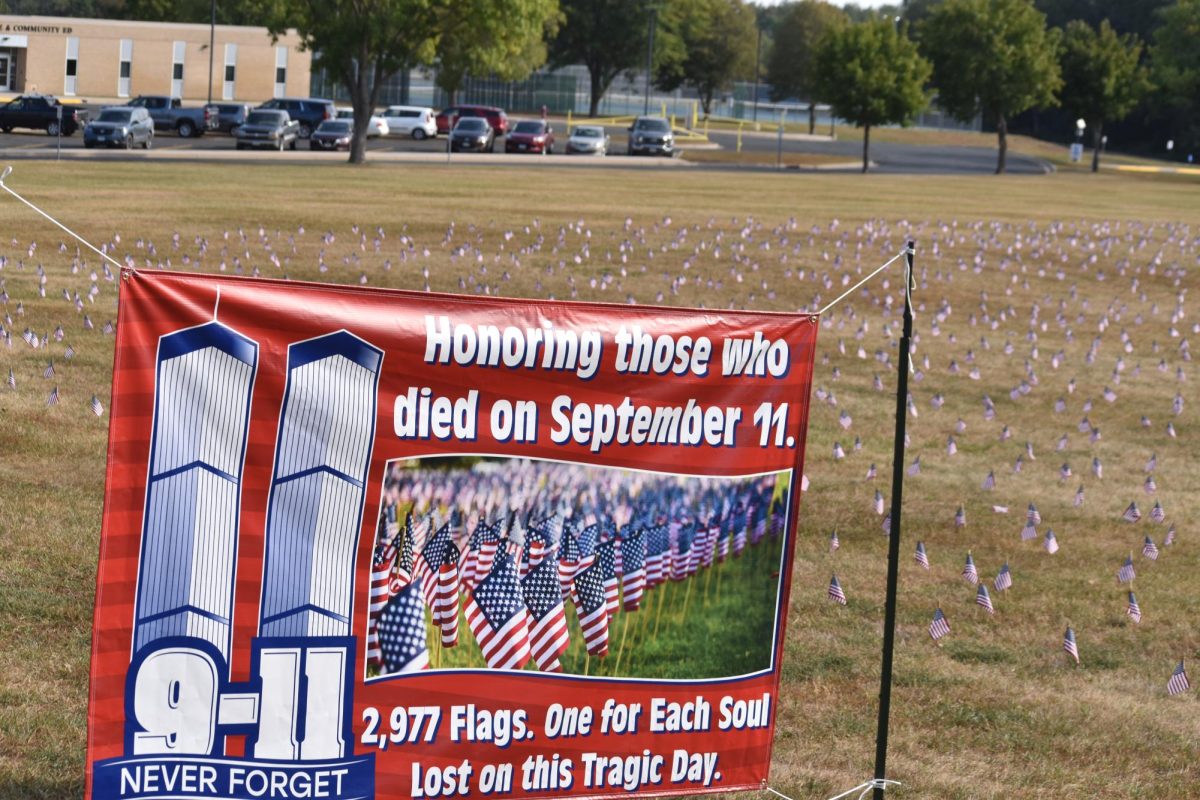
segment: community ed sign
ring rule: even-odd
[[[581,797],[697,793],[762,787],[770,765],[817,323],[811,316],[481,298],[125,270],[121,290],[91,673],[86,796],[96,798],[234,798]]]

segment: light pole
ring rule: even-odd
[[[757,122],[760,73],[761,61],[761,48],[762,32],[761,21],[756,17],[757,38],[756,51],[756,57],[755,76],[753,94],[753,121]]]
[[[211,105],[212,101],[215,37],[216,9],[216,0],[211,0],[210,17],[209,69],[208,76],[208,94],[207,103]]]
[[[644,115],[649,115],[649,107],[653,62],[654,40],[656,27],[657,5],[651,2],[648,7],[649,12],[648,31],[648,41],[646,63],[645,92],[644,105]]]

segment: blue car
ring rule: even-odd
[[[146,109],[138,107],[118,106],[101,109],[97,118],[88,122],[84,129],[84,144],[88,149],[98,146],[132,148],[136,145],[148,150],[152,146],[154,134],[154,124]]]

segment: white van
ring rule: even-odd
[[[390,106],[382,113],[391,134],[409,135],[416,140],[420,140],[437,135],[437,128],[433,109],[426,107],[400,106]]]

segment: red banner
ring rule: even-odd
[[[761,787],[769,772],[817,324],[808,316],[466,297],[165,273],[124,272],[121,281],[106,489],[93,637],[87,768],[89,798],[566,797],[683,794]]]

